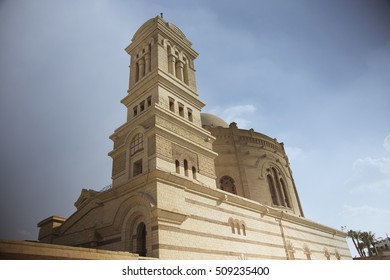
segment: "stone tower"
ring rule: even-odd
[[[156,17],[143,24],[133,37],[132,42],[125,50],[131,57],[128,95],[121,101],[127,108],[127,122],[116,130],[110,138],[114,141],[114,150],[108,154],[113,158],[113,168],[112,172],[113,188],[129,182],[140,176],[144,176],[156,170],[171,173],[170,180],[176,183],[180,180],[185,179],[197,182],[210,187],[215,187],[214,159],[216,155],[212,150],[212,142],[213,138],[210,133],[202,128],[201,122],[200,111],[204,104],[199,100],[196,86],[194,64],[197,54],[192,48],[192,44],[176,26],[165,21],[160,17]]]
[[[158,16],[144,23],[135,34],[130,45],[125,50],[130,56],[130,73],[128,95],[121,101],[127,108],[127,122],[116,130],[110,137],[114,143],[114,149],[108,154],[113,158],[112,180],[112,188],[125,190],[135,196],[148,199],[147,204],[158,208],[151,218],[151,209],[144,208],[138,214],[141,218],[128,236],[139,237],[139,230],[146,231],[146,239],[151,238],[152,229],[157,227],[159,219],[177,223],[184,219],[185,207],[181,202],[185,197],[180,190],[188,184],[194,184],[216,189],[214,159],[217,154],[211,150],[214,138],[210,132],[202,128],[200,111],[205,104],[199,100],[196,87],[194,61],[198,55],[192,48],[192,44],[177,27]],[[125,246],[142,255],[157,256],[152,247],[141,248],[140,241],[128,240]],[[141,243],[152,244],[151,239]]]

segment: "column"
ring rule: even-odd
[[[179,61],[177,61],[176,66],[176,76],[179,80],[183,81],[184,74],[183,72],[184,66],[183,62]]]
[[[175,66],[176,60],[175,56],[171,55],[169,55],[168,58],[168,71],[169,73],[174,75],[175,76],[176,76],[175,71]]]
[[[151,58],[150,53],[147,53],[145,56],[145,74],[149,73],[151,70]]]
[[[145,62],[143,58],[138,61],[139,69],[139,79],[142,79],[144,77],[145,73]]]

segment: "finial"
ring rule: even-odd
[[[163,18],[163,13],[160,13],[160,17]]]

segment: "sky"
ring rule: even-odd
[[[178,26],[186,35],[199,55],[195,62],[197,84],[200,99],[207,104],[202,111],[218,115],[229,123],[235,120],[242,129],[252,128],[285,144],[306,218],[338,229],[372,231],[378,237],[385,237],[390,230],[390,1],[337,0],[215,1],[151,1],[98,0],[94,1],[0,0],[0,239],[36,240],[38,233],[37,223],[51,215],[70,216],[75,210],[74,204],[83,188],[99,190],[111,183],[111,158],[107,155],[112,149],[112,141],[107,137],[126,120],[126,108],[119,102],[127,93],[129,70],[129,57],[124,50],[130,43],[133,35],[144,22],[162,12],[166,20]]]

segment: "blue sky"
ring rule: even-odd
[[[2,0],[0,5],[0,127],[2,134],[0,145],[1,182],[0,197],[1,223],[0,238],[13,239],[37,239],[37,222],[51,215],[69,216],[75,209],[73,205],[83,188],[100,189],[111,183],[111,159],[106,154],[113,148],[108,136],[126,120],[126,109],[119,101],[127,94],[129,57],[124,51],[136,30],[147,20],[163,11],[164,19],[177,25],[191,41],[199,56],[195,63],[198,89],[201,100],[207,104],[203,111],[219,115],[228,122],[236,121],[241,128],[252,128],[285,143],[306,217],[319,223],[338,228],[369,230],[381,238],[390,233],[390,109],[390,2],[377,0],[308,1],[303,0],[289,1],[111,1],[106,0],[88,1],[19,1]]]

